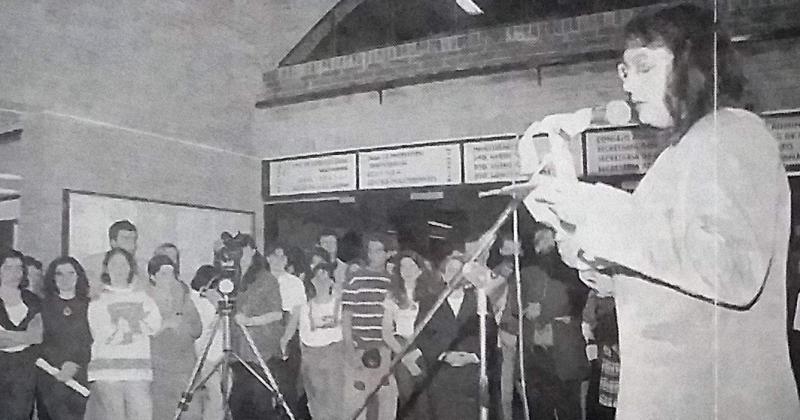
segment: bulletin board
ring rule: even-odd
[[[223,231],[253,234],[255,215],[253,211],[230,209],[154,200],[142,198],[64,189],[63,194],[62,235],[62,250],[64,254],[74,256],[80,260],[87,256],[109,250],[108,228],[114,221],[127,219],[137,227],[138,237],[137,260],[148,261],[157,246],[166,242],[174,243],[180,251],[181,277],[185,281],[190,281],[198,266],[213,263],[213,245]]]

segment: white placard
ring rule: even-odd
[[[355,153],[269,162],[269,196],[280,196],[300,194],[334,192],[356,190],[356,184],[355,167],[356,157]]]
[[[359,189],[374,189],[442,185],[456,185],[461,183],[461,159],[460,148],[458,144],[441,145],[401,148],[397,149],[365,152],[359,152]]]
[[[768,127],[778,142],[783,163],[787,166],[800,164],[800,115],[794,113],[793,115],[777,116],[773,116],[765,117],[765,121]]]
[[[628,128],[615,130],[586,132],[586,148],[587,176],[601,176],[635,174],[644,174],[667,145],[658,141],[654,135],[644,130],[636,130]]]
[[[517,147],[518,139],[510,139],[490,140],[464,143],[464,182],[470,184],[479,183],[504,182],[524,179],[521,173],[519,152]]]

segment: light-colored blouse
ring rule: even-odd
[[[790,224],[790,191],[777,143],[758,116],[742,110],[724,109],[697,122],[677,144],[664,150],[632,195],[603,185],[582,184],[580,195],[587,208],[573,235],[562,240],[559,248],[566,262],[582,270],[582,279],[598,287],[598,281],[612,284],[617,306],[621,363],[617,420],[663,419],[800,419],[800,408],[789,361],[786,330],[786,263]]]

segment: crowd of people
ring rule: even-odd
[[[205,355],[203,368],[197,380],[209,376],[181,418],[221,419],[228,404],[234,419],[283,418],[276,394],[259,382],[264,363],[296,418],[346,419],[363,406],[362,418],[455,419],[473,418],[478,412],[479,341],[477,298],[469,282],[460,282],[386,382],[381,383],[391,359],[399,353],[437,297],[458,275],[473,242],[457,244],[438,262],[410,250],[398,250],[392,237],[380,234],[363,235],[363,256],[344,262],[338,255],[338,237],[333,230],[322,231],[317,242],[305,248],[268,243],[263,256],[250,235],[240,234],[231,241],[237,247],[233,318],[243,328],[231,327],[232,349],[240,358],[231,361],[232,382],[226,406],[218,362],[224,357],[221,332],[214,330],[221,293],[216,288],[225,275],[219,263],[201,266],[190,279],[180,274],[180,250],[169,242],[158,247],[146,264],[137,258],[137,228],[125,219],[109,227],[109,251],[82,259],[58,257],[43,271],[40,262],[13,249],[2,254],[2,318],[0,362],[5,369],[0,378],[0,410],[10,419],[70,419],[173,419],[198,359]],[[582,326],[608,324],[607,310],[585,310],[589,290],[558,257],[551,229],[539,225],[519,275],[522,282],[522,312],[517,307],[513,255],[521,247],[508,236],[499,237],[487,262],[505,286],[492,292],[490,302],[488,362],[493,415],[499,418],[521,418],[523,397],[528,398],[536,418],[582,418],[590,369]],[[523,334],[525,370],[521,375],[516,360],[519,316],[529,333]],[[611,342],[610,334],[592,327],[597,342]],[[613,407],[613,391],[594,401]],[[91,390],[88,398],[75,390],[73,383]],[[520,378],[528,379],[527,396],[521,393]],[[36,366],[44,362],[56,370],[50,373]],[[373,399],[365,399],[375,386],[381,388]]]

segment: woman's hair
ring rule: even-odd
[[[310,268],[308,272],[308,275],[304,281],[304,285],[306,289],[307,298],[310,300],[316,296],[316,290],[312,282],[319,272],[325,272],[333,282],[334,272],[336,268],[336,263],[323,262],[325,263],[320,263]]]
[[[240,284],[241,290],[245,290],[248,286],[256,280],[259,273],[263,271],[268,269],[264,256],[261,255],[259,251],[256,250],[252,257],[251,263],[246,272],[241,273],[241,282]]]
[[[43,282],[44,287],[44,291],[47,296],[57,296],[60,291],[55,280],[56,269],[60,266],[68,264],[72,266],[77,276],[75,288],[76,297],[87,299],[89,292],[89,285],[85,270],[79,262],[74,258],[70,256],[61,256],[52,261],[46,270]]]
[[[175,262],[169,257],[163,254],[159,254],[152,257],[149,261],[147,267],[147,271],[149,276],[153,276],[160,271],[163,266],[169,266],[173,268],[173,272],[175,275],[176,280],[177,278],[177,267]]]
[[[191,282],[191,289],[198,291],[205,288],[211,287],[212,280],[213,280],[217,277],[218,273],[216,269],[213,265],[206,264],[198,268]]]
[[[328,262],[332,262],[330,253],[322,247],[317,245],[312,248],[308,253],[308,262],[312,261],[314,257],[320,257],[323,261]]]
[[[742,107],[745,93],[746,79],[743,74],[737,55],[727,35],[721,32],[719,27],[714,21],[713,11],[690,4],[683,4],[641,14],[629,21],[625,28],[625,36],[628,41],[637,41],[647,47],[666,47],[674,55],[672,73],[668,81],[666,97],[666,105],[675,124],[672,130],[675,142],[696,122],[714,109],[715,81],[715,66],[716,64],[718,106]],[[717,37],[716,60],[715,59],[715,33]]]
[[[127,284],[131,284],[137,271],[137,264],[135,259],[131,253],[121,248],[113,248],[105,254],[102,263],[101,281],[106,285],[110,285],[111,281],[108,271],[108,263],[112,257],[118,254],[124,256],[130,268],[127,280]]]
[[[412,250],[404,250],[394,256],[395,262],[394,270],[392,274],[392,282],[390,289],[396,301],[400,304],[405,305],[409,299],[418,300],[421,293],[419,292],[429,285],[425,284],[430,280],[425,259],[418,253]],[[413,291],[407,291],[405,282],[400,273],[401,261],[406,258],[411,259],[421,272]]]
[[[19,284],[19,289],[23,289],[27,288],[29,282],[28,279],[28,272],[27,267],[24,262],[25,258],[23,254],[19,251],[12,249],[0,251],[0,265],[4,264],[7,259],[17,259],[21,262],[23,274]]]
[[[283,249],[287,259],[286,270],[298,277],[304,277],[308,275],[310,267],[305,252],[300,248],[296,246],[289,246]]]
[[[179,274],[180,272],[180,251],[175,243],[165,242],[156,247],[155,254],[161,253],[167,249],[174,249],[176,254],[176,261],[174,261],[175,272]]]

